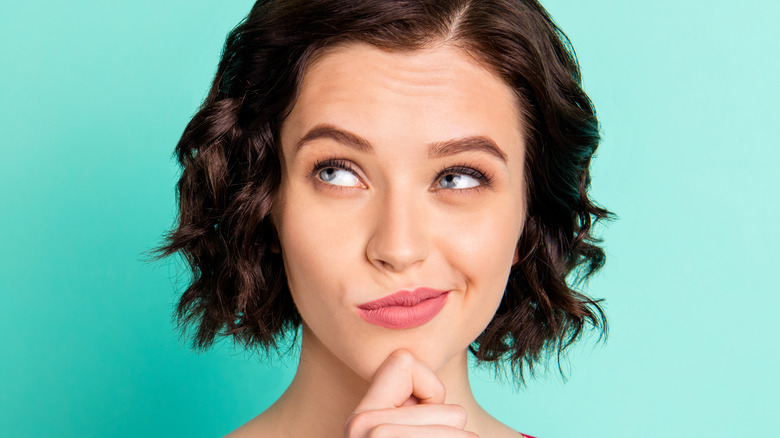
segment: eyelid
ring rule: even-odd
[[[353,168],[349,164],[346,160],[335,158],[329,158],[327,159],[317,160],[314,165],[312,169],[312,174],[316,175],[317,172],[327,168],[336,168],[346,170],[355,173]]]
[[[450,174],[458,174],[468,176],[476,180],[480,183],[478,186],[461,189],[440,189],[438,190],[458,191],[463,192],[473,190],[479,190],[485,188],[491,188],[493,178],[489,173],[479,170],[474,164],[459,164],[452,166],[448,166],[439,171],[434,180],[434,186],[443,177]]]
[[[326,185],[335,189],[349,189],[350,187],[331,184],[321,180],[318,176],[319,172],[328,168],[334,168],[344,170],[352,173],[365,187],[365,183],[359,174],[349,161],[339,158],[329,158],[316,161],[310,173],[310,177],[314,179],[318,182]]]

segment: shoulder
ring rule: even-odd
[[[224,438],[254,438],[258,437],[256,428],[250,426],[251,421],[234,430],[223,437]]]
[[[273,421],[269,421],[268,417],[261,414],[224,436],[223,438],[251,438],[280,437],[285,435],[284,433],[280,433]]]

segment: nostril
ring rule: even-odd
[[[394,272],[397,270],[395,265],[392,263],[385,261],[380,261],[380,264],[383,269],[389,271]]]

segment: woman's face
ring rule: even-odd
[[[280,240],[290,291],[303,319],[303,335],[326,354],[332,354],[366,380],[393,350],[407,348],[436,371],[463,352],[485,328],[501,301],[525,217],[523,165],[524,136],[516,98],[508,86],[461,50],[445,45],[413,52],[388,52],[363,44],[351,44],[328,51],[307,69],[298,99],[281,132],[283,177],[273,214]],[[400,299],[375,302],[393,294]]]

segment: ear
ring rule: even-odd
[[[514,251],[514,254],[512,264],[513,267],[517,265],[521,260],[520,249],[522,240],[524,239],[524,232],[526,228],[525,223],[520,231],[519,235],[518,235]]]
[[[276,218],[272,211],[266,218],[265,223],[267,224],[268,228],[266,233],[268,242],[267,243],[270,251],[275,254],[281,254],[281,247],[276,224]]]
[[[277,230],[275,225],[273,221],[271,221],[271,229],[269,233],[269,240],[268,245],[271,252],[275,254],[281,254],[281,248]]]
[[[514,266],[518,264],[520,260],[519,249],[519,241],[515,248],[514,255],[512,263],[512,266]]]
[[[527,216],[526,216],[525,220],[518,234],[517,241],[515,246],[514,255],[512,263],[513,268],[521,261],[520,250],[521,243],[525,237],[525,232],[528,227],[528,222],[533,219]]]

